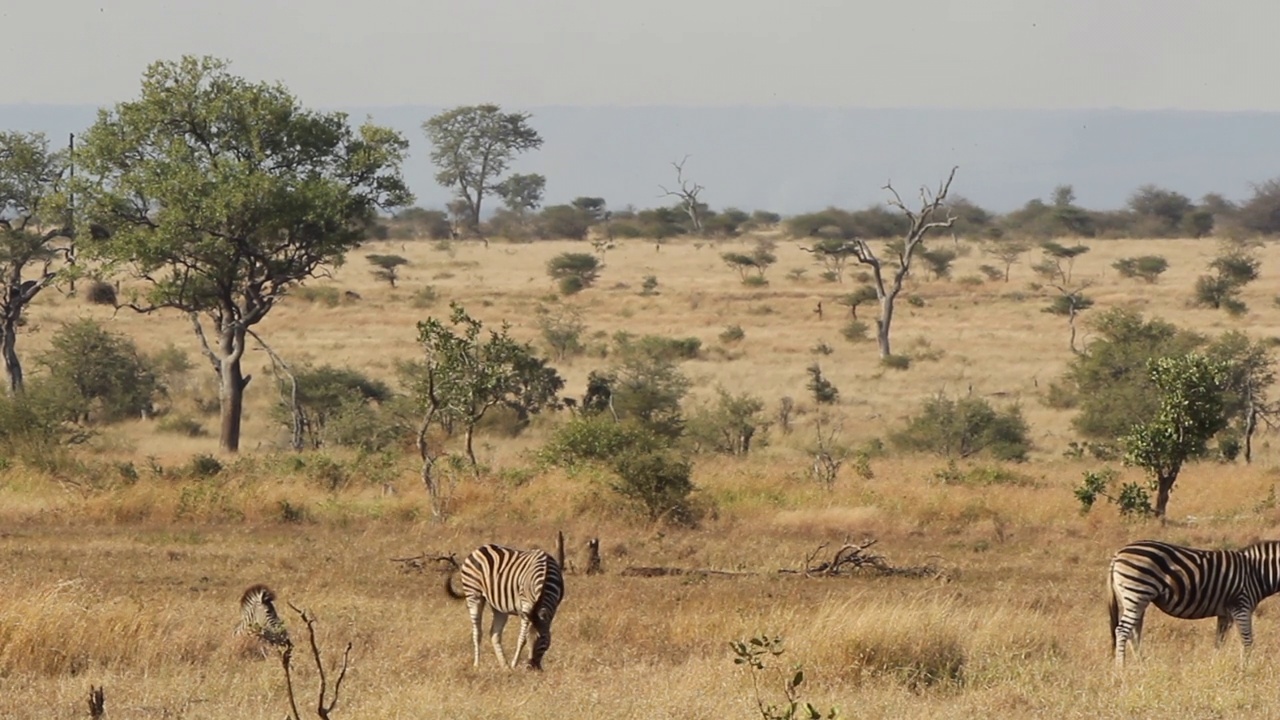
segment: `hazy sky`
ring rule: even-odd
[[[1274,29],[1280,25],[1280,2],[1270,0],[573,0],[67,0],[4,2],[0,11],[0,65],[8,69],[3,103],[108,103],[136,96],[140,74],[150,61],[206,53],[232,60],[232,71],[253,80],[281,80],[311,106],[427,104],[444,105],[489,101],[507,106],[572,105],[803,105],[882,107],[1098,108],[1234,110],[1280,110],[1280,93],[1274,92]]]

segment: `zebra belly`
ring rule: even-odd
[[[1169,607],[1159,602],[1154,603],[1160,610],[1173,617],[1190,620],[1201,619],[1212,617],[1216,617],[1220,614],[1215,610],[1207,610],[1203,608],[1187,608]]]

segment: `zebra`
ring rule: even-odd
[[[255,584],[250,586],[243,592],[240,601],[242,619],[235,631],[235,635],[248,634],[277,647],[288,648],[292,646],[292,642],[284,625],[275,608],[276,594],[265,584]]]
[[[472,623],[473,665],[479,667],[483,609],[487,603],[493,609],[493,619],[490,633],[494,651],[501,665],[507,666],[501,641],[501,636],[509,615],[518,615],[521,621],[521,630],[508,668],[515,669],[531,628],[538,634],[532,646],[528,668],[540,671],[542,659],[551,644],[551,625],[558,607],[564,595],[564,585],[560,562],[542,550],[519,550],[491,543],[477,547],[461,564],[456,572],[461,575],[462,593],[453,590],[453,572],[446,578],[445,589],[451,598],[466,600]]]
[[[1236,550],[1208,550],[1191,548],[1155,541],[1138,541],[1121,548],[1111,559],[1108,598],[1115,665],[1123,667],[1126,642],[1132,642],[1135,654],[1139,648],[1145,609],[1152,603],[1168,615],[1183,619],[1218,618],[1215,646],[1220,647],[1233,621],[1238,628],[1245,654],[1252,646],[1252,615],[1259,602],[1280,591],[1280,541],[1264,541]]]

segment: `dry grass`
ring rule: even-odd
[[[854,718],[916,718],[1276,717],[1280,702],[1266,691],[1280,676],[1280,626],[1270,600],[1256,618],[1257,653],[1243,666],[1236,637],[1214,651],[1212,621],[1189,623],[1151,614],[1141,659],[1121,679],[1111,672],[1102,591],[1107,556],[1127,540],[1148,535],[1198,545],[1240,544],[1280,534],[1280,511],[1265,500],[1276,483],[1274,435],[1264,435],[1254,467],[1198,465],[1187,468],[1171,503],[1172,524],[1125,523],[1105,506],[1081,517],[1069,490],[1091,464],[1063,460],[1071,415],[1044,407],[1039,398],[1069,360],[1065,321],[1040,311],[1050,297],[1027,289],[1030,259],[1014,269],[1014,282],[970,286],[944,281],[915,283],[924,307],[902,306],[894,331],[899,349],[934,353],[905,372],[881,370],[872,344],[851,344],[838,335],[847,318],[833,299],[852,286],[787,280],[786,270],[812,264],[792,243],[782,242],[766,289],[745,289],[718,255],[732,246],[635,243],[609,252],[600,286],[568,300],[557,299],[542,267],[572,244],[458,246],[452,255],[423,244],[378,243],[367,249],[409,257],[396,291],[373,279],[361,255],[322,284],[362,296],[335,306],[292,297],[270,315],[260,331],[287,360],[346,364],[389,378],[395,359],[413,356],[419,288],[432,285],[438,312],[455,298],[487,323],[510,319],[518,336],[537,340],[531,309],[541,302],[580,306],[590,329],[698,337],[709,349],[730,323],[746,331],[729,356],[713,352],[683,365],[703,398],[719,383],[775,401],[791,394],[805,411],[804,370],[819,339],[835,347],[822,368],[841,390],[842,441],[855,444],[883,435],[923,397],[939,390],[1020,403],[1039,444],[1023,486],[946,486],[933,479],[942,462],[929,458],[876,458],[872,480],[845,471],[829,492],[805,477],[802,450],[812,441],[811,415],[748,460],[707,458],[696,463],[694,480],[716,512],[697,530],[645,527],[590,478],[551,472],[517,483],[496,476],[456,487],[449,521],[433,522],[409,456],[389,471],[388,490],[359,466],[336,492],[316,458],[276,455],[267,357],[253,350],[244,458],[210,479],[177,472],[194,454],[214,452],[217,439],[158,432],[155,421],[126,423],[79,453],[95,463],[133,462],[140,475],[134,482],[105,470],[91,483],[72,484],[16,464],[0,473],[0,682],[0,718],[81,717],[89,684],[105,685],[109,717],[277,718],[286,708],[280,669],[233,638],[240,590],[257,581],[316,614],[327,663],[335,663],[347,640],[354,642],[353,665],[336,718],[752,717],[751,680],[731,660],[728,641],[767,632],[785,636],[783,663],[806,665],[805,698]],[[487,647],[474,671],[466,609],[445,599],[436,572],[405,572],[389,558],[467,550],[484,541],[550,548],[557,529],[567,532],[572,567],[583,568],[585,539],[601,537],[605,575],[571,574],[544,674],[502,673]],[[1215,248],[1205,241],[1097,241],[1074,269],[1100,308],[1126,305],[1208,333],[1235,326],[1262,337],[1280,335],[1280,312],[1262,281],[1244,295],[1254,312],[1240,320],[1185,306],[1190,286]],[[62,319],[96,316],[154,351],[173,341],[196,358],[188,324],[180,317],[116,314],[78,298],[47,297],[36,306],[20,350],[32,357]],[[868,537],[894,565],[939,564],[950,581],[899,577],[803,578],[776,572],[797,567],[817,544]],[[520,439],[484,438],[481,457],[499,469],[518,468],[547,434],[548,420]],[[1165,254],[1172,268],[1156,286],[1121,279],[1108,267],[1117,257]],[[751,572],[738,576],[635,578],[617,574],[631,563]],[[600,360],[582,356],[561,367],[576,394]],[[306,705],[313,705],[314,667],[294,660]],[[984,259],[976,252],[957,261],[956,277],[974,274]],[[660,295],[641,297],[640,281],[656,274]],[[1280,261],[1271,245],[1264,250],[1263,273]],[[303,625],[285,608],[285,621],[299,638]],[[200,380],[187,394],[212,391]]]

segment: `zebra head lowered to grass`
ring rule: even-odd
[[[1111,559],[1108,594],[1114,656],[1117,667],[1124,666],[1126,643],[1131,642],[1136,653],[1139,648],[1145,609],[1151,604],[1173,617],[1185,619],[1218,618],[1216,644],[1220,646],[1233,622],[1238,628],[1245,652],[1252,646],[1252,617],[1258,602],[1280,591],[1280,541],[1265,541],[1237,550],[1207,550],[1184,547],[1156,541],[1138,541],[1121,548]]]
[[[532,627],[536,635],[532,647],[528,668],[541,671],[542,659],[551,644],[551,626],[557,609],[564,595],[564,584],[560,565],[552,556],[541,550],[520,550],[493,544],[486,544],[476,549],[462,562],[457,574],[461,576],[462,593],[453,588],[453,573],[446,578],[445,588],[450,597],[466,600],[471,619],[474,654],[473,665],[479,666],[482,617],[486,603],[493,609],[493,619],[490,634],[494,650],[501,665],[508,666],[502,647],[501,636],[509,615],[519,615],[521,628],[509,667],[515,668]]]

